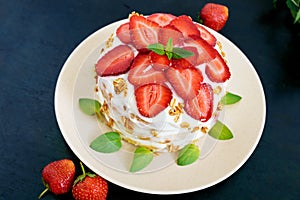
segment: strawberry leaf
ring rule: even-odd
[[[98,152],[107,153],[111,153],[117,151],[121,148],[122,145],[121,140],[119,133],[115,132],[108,132],[99,136],[91,142],[90,147],[94,150]]]
[[[147,48],[148,49],[160,55],[164,55],[165,53],[164,47],[163,45],[159,43],[155,43],[155,44],[148,45]]]
[[[242,97],[238,95],[228,92],[222,97],[222,98],[220,102],[221,102],[222,105],[228,105],[236,103],[242,99]]]
[[[84,113],[88,115],[93,115],[99,113],[100,113],[101,104],[96,100],[85,98],[80,98],[79,101],[79,106]]]
[[[233,138],[233,134],[232,133],[228,127],[218,120],[217,120],[213,127],[209,130],[208,134],[212,137],[219,140],[228,140]]]
[[[177,160],[177,164],[181,166],[183,166],[191,164],[197,160],[199,160],[198,159],[200,155],[200,151],[197,145],[193,144],[189,144],[184,147],[184,148],[179,151],[178,159]]]
[[[133,161],[130,168],[130,172],[135,172],[139,171],[143,169],[150,164],[153,159],[154,155],[152,151],[149,149],[145,147],[140,146],[135,150],[134,155]]]

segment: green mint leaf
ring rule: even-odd
[[[166,52],[172,52],[173,51],[173,47],[172,38],[169,38],[165,49]]]
[[[155,44],[148,45],[147,48],[148,49],[160,55],[164,55],[165,53],[164,47],[163,45],[159,43],[155,43]]]
[[[178,59],[182,58],[186,58],[194,55],[194,53],[190,51],[180,48],[176,47],[174,47],[172,53],[173,51],[173,58]]]
[[[184,147],[184,148],[179,151],[179,154],[177,160],[177,164],[181,166],[183,166],[191,164],[197,160],[199,160],[198,159],[200,155],[200,151],[197,145],[193,144],[189,144]]]
[[[134,157],[130,168],[130,172],[135,172],[139,171],[143,169],[150,164],[153,159],[154,155],[152,151],[149,149],[145,147],[140,146],[139,148],[138,146],[134,153]]]
[[[228,105],[236,103],[242,99],[242,97],[238,95],[228,92],[222,97],[222,98],[220,102],[221,102],[222,105]]]
[[[208,134],[212,137],[219,140],[228,140],[233,138],[233,134],[232,133],[228,127],[218,120],[217,120],[215,124],[213,126],[209,131]]]
[[[122,146],[120,134],[116,132],[108,132],[99,136],[91,142],[90,147],[91,148],[96,151],[99,152],[106,153],[110,153],[118,151],[121,147]]]
[[[165,52],[165,53],[167,56],[169,60],[171,60],[173,56],[173,53],[168,51]]]
[[[101,104],[96,100],[85,98],[80,98],[79,101],[79,106],[84,113],[89,115],[93,115],[100,112]]]

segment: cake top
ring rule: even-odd
[[[101,77],[114,76],[127,73],[129,83],[135,87],[135,92],[138,110],[142,116],[150,118],[156,116],[168,106],[172,98],[174,92],[180,97],[182,102],[185,104],[184,109],[193,118],[203,122],[207,121],[211,118],[213,111],[213,92],[212,83],[225,83],[230,77],[230,73],[229,68],[222,56],[216,38],[204,27],[197,23],[193,22],[189,16],[183,15],[176,17],[174,15],[162,13],[156,13],[146,17],[135,13],[129,17],[128,22],[120,25],[116,31],[116,36],[122,42],[115,46],[97,61],[96,72]]]

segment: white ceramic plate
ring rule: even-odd
[[[125,20],[121,20],[105,27],[97,31],[84,40],[72,53],[65,63],[58,78],[55,93],[55,110],[58,124],[67,143],[80,160],[92,170],[109,181],[120,186],[136,191],[155,194],[174,194],[185,193],[200,190],[216,184],[227,178],[235,172],[243,165],[253,152],[259,141],[262,134],[265,121],[266,110],[265,99],[262,85],[258,76],[253,66],[244,54],[231,42],[223,36],[216,32],[212,31],[222,45],[231,69],[232,76],[228,83],[227,90],[242,96],[242,100],[236,104],[232,105],[226,107],[226,112],[222,120],[231,130],[234,135],[234,139],[227,141],[219,141],[215,143],[212,149],[203,156],[196,162],[190,165],[182,167],[176,165],[175,158],[171,155],[166,155],[155,157],[154,161],[141,173],[131,173],[127,172],[131,162],[131,146],[125,144],[122,150],[116,153],[110,154],[104,154],[98,153],[90,149],[89,145],[92,140],[100,134],[109,130],[106,126],[97,121],[95,117],[86,115],[79,109],[78,102],[79,98],[95,98],[95,78],[94,65],[99,57],[100,47],[115,30]],[[169,158],[168,164],[160,165],[161,161]]]

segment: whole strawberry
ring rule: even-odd
[[[75,200],[106,200],[107,195],[108,191],[108,186],[107,181],[98,175],[90,173],[86,173],[82,163],[80,162],[81,167],[83,174],[77,177],[77,178],[74,182],[72,190],[72,194]]]
[[[229,15],[229,11],[227,6],[219,4],[212,3],[208,3],[204,5],[199,14],[200,22],[210,28],[211,28],[216,31],[220,31],[225,25],[228,19]]]
[[[64,159],[60,160],[54,161],[45,166],[42,171],[42,179],[44,184],[46,188],[45,189],[39,196],[40,199],[47,191],[51,191],[53,193],[57,195],[62,194],[69,192],[72,186],[73,180],[74,182],[75,170],[75,166],[72,160],[67,159]]]

